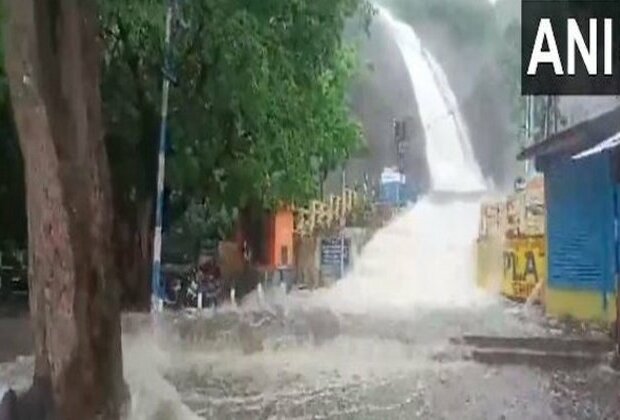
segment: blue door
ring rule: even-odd
[[[549,251],[549,286],[556,288],[591,290],[600,291],[603,296],[614,290],[615,264],[615,197],[609,157],[606,152],[578,160],[555,160],[549,164],[545,171],[545,182],[548,212],[547,223]]]

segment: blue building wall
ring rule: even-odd
[[[601,153],[578,160],[551,158],[544,165],[547,214],[549,273],[548,288],[553,289],[595,291],[601,295],[603,304],[606,308],[608,293],[615,291],[615,280],[617,251],[615,230],[616,210],[616,187],[612,173],[610,153]]]

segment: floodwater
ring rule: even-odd
[[[478,199],[429,195],[375,236],[362,252],[359,265],[333,288],[313,292],[297,291],[287,296],[279,289],[265,291],[264,295],[250,294],[238,308],[226,307],[216,312],[125,316],[123,344],[125,376],[131,391],[130,420],[253,419],[477,419],[509,417],[552,419],[546,381],[538,372],[519,368],[493,369],[468,360],[468,350],[449,340],[467,334],[528,336],[541,333],[533,314],[508,306],[497,297],[484,294],[474,287],[473,246],[477,230]],[[19,389],[26,389],[32,373],[32,358],[21,358],[15,363],[0,367],[0,380]]]

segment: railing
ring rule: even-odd
[[[356,191],[349,189],[345,189],[344,195],[331,195],[324,201],[313,200],[306,208],[295,208],[295,234],[302,236],[310,236],[319,230],[330,229],[336,226],[341,222],[342,218],[347,218],[355,209],[360,202],[360,198]]]

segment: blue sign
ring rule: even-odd
[[[395,169],[385,168],[381,176],[380,199],[381,203],[393,206],[399,206],[405,204],[408,198],[406,188],[406,177]]]

